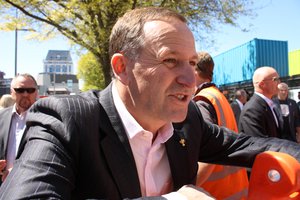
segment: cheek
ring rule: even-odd
[[[13,99],[16,100],[16,98],[17,98],[15,93],[11,93]]]

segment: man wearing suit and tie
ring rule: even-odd
[[[285,132],[280,136],[284,139],[287,139],[292,141],[297,142],[297,135],[299,138],[300,134],[300,111],[299,111],[295,100],[288,98],[289,88],[287,84],[282,82],[282,83],[278,84],[278,95],[273,98],[274,103],[277,105],[283,119],[283,125]]]
[[[234,99],[230,105],[233,111],[236,121],[237,125],[239,123],[239,119],[241,111],[244,105],[247,101],[247,98],[248,96],[245,90],[244,89],[240,89],[235,92],[235,101]]]
[[[25,126],[25,121],[27,116],[27,112],[30,107],[36,100],[38,94],[37,89],[37,84],[35,80],[31,75],[27,74],[19,74],[12,80],[10,89],[12,97],[15,101],[14,105],[7,108],[2,109],[0,112],[0,173],[1,171],[0,180],[0,184],[4,179],[7,174],[12,167],[17,153],[20,141],[22,137]]]
[[[205,122],[197,106],[191,101],[195,87],[194,67],[198,62],[194,39],[185,19],[174,11],[162,7],[133,9],[119,19],[113,28],[110,39],[110,54],[114,80],[104,91],[92,91],[72,96],[59,96],[42,99],[34,104],[28,117],[26,134],[22,141],[14,167],[0,189],[0,199],[119,199],[144,197],[142,199],[213,199],[209,195],[189,184],[195,184],[198,167],[198,161],[251,167],[257,154],[266,150],[279,151],[289,153],[300,161],[300,147],[291,142],[274,138],[253,138],[243,134],[238,135],[225,128]]]
[[[253,75],[253,84],[255,93],[245,105],[241,113],[239,121],[239,131],[240,131],[252,136],[265,137],[276,137],[281,138],[281,134],[283,126],[283,121],[279,114],[279,110],[276,110],[276,106],[272,100],[272,97],[277,94],[278,90],[277,86],[280,81],[279,76],[277,72],[274,68],[266,66],[264,67],[257,68]]]

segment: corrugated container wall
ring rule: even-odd
[[[251,80],[254,72],[258,67],[265,66],[271,66],[275,68],[281,77],[288,76],[288,45],[287,41],[279,41],[259,39],[256,38],[248,42],[214,57],[213,57],[215,64],[213,79],[213,82],[218,85],[223,85]]]
[[[289,60],[289,75],[291,76],[300,74],[300,49],[298,50],[297,50],[289,52],[288,56]]]

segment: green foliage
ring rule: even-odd
[[[89,52],[84,55],[83,54],[78,62],[78,66],[77,70],[78,70],[77,78],[81,79],[85,82],[84,83],[82,90],[85,91],[91,89],[96,89],[100,90],[105,88],[105,83],[103,73],[99,63],[97,61],[92,53]]]
[[[108,41],[111,30],[118,17],[122,16],[126,11],[137,7],[152,6],[156,6],[167,7],[175,9],[186,17],[189,21],[190,26],[195,34],[196,39],[201,40],[217,29],[217,24],[229,24],[237,27],[236,21],[239,16],[249,16],[252,12],[250,8],[253,0],[157,0],[57,0],[53,1],[37,0],[2,0],[0,3],[0,30],[11,30],[25,28],[30,28],[35,30],[34,35],[37,39],[43,40],[50,37],[54,37],[58,33],[62,34],[73,42],[84,48],[93,54],[103,72],[103,77],[106,86],[111,82],[110,69],[110,59],[108,53]],[[87,81],[92,74],[87,71],[82,70],[80,77]],[[94,79],[95,83],[90,86],[98,86],[97,80]]]

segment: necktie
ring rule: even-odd
[[[272,110],[271,108],[273,115],[274,119],[276,123],[277,127],[279,127],[279,112],[275,104],[273,102],[271,105]]]

